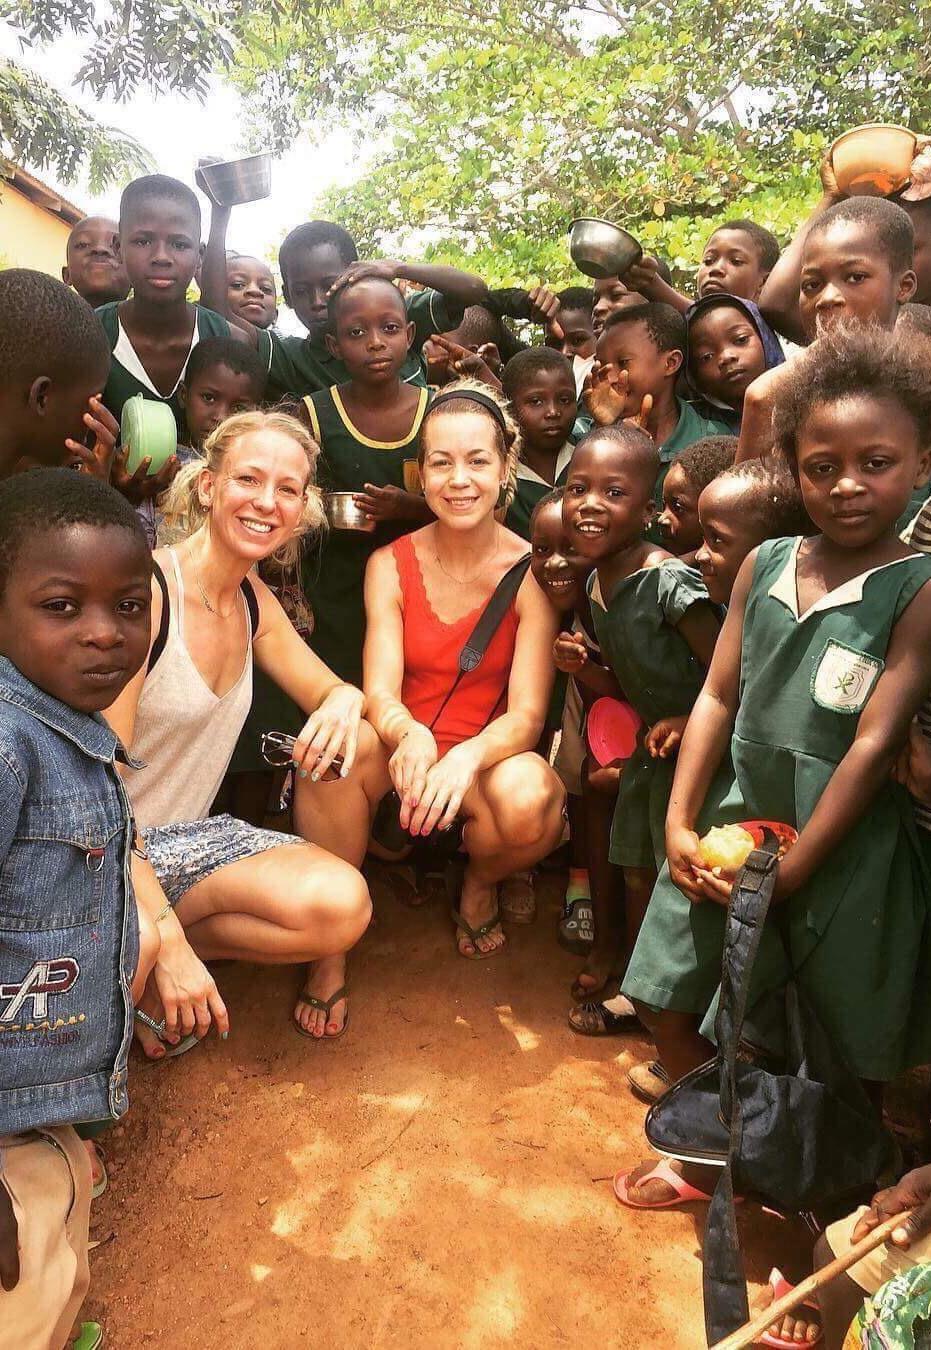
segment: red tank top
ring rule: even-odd
[[[439,620],[430,605],[411,535],[405,535],[391,544],[400,580],[403,627],[404,671],[401,700],[416,720],[429,727],[456,678],[460,653],[484,610],[484,603],[450,625]],[[513,599],[477,668],[464,675],[433,730],[440,753],[480,732],[492,718],[504,710],[518,624],[515,603]]]

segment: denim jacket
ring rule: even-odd
[[[129,803],[114,761],[127,758],[115,734],[99,716],[79,713],[33,685],[6,658],[0,657],[0,1133],[121,1116],[127,1109],[127,1062],[134,1020],[130,990],[139,950],[138,922],[129,869],[134,827]]]

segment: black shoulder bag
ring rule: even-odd
[[[432,731],[451,700],[464,676],[477,668],[521,585],[528,569],[530,557],[529,551],[503,575],[460,653],[456,677],[428,727]],[[441,832],[435,830],[426,838],[411,836],[400,823],[399,814],[401,802],[396,791],[392,790],[381,799],[374,818],[371,833],[376,842],[392,852],[398,852],[415,844],[451,856],[458,851],[461,841],[461,826]],[[484,725],[492,720],[501,701],[500,697]]]
[[[778,865],[773,842],[750,854],[735,883],[727,915],[719,1008],[715,1024],[718,1055],[681,1079],[651,1108],[646,1121],[646,1138],[656,1151],[674,1158],[723,1168],[707,1216],[702,1257],[706,1333],[711,1346],[741,1326],[750,1317],[734,1209],[734,1194],[753,1197],[780,1211],[844,1213],[874,1192],[876,1181],[893,1162],[894,1147],[862,1086],[833,1047],[797,979],[790,977],[785,990],[786,1062],[780,1074],[737,1058],[752,971],[772,896]]]

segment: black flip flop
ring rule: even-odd
[[[323,1000],[315,996],[307,994],[302,989],[297,996],[297,1001],[325,1013],[328,1019],[331,1011],[336,1002],[348,997],[348,988],[344,985],[337,990],[328,1000]],[[348,1007],[342,1027],[337,1033],[330,1035],[315,1036],[303,1028],[296,1020],[292,1018],[292,1025],[299,1034],[315,1043],[332,1042],[340,1039],[348,1028],[349,1020],[349,1012]]]

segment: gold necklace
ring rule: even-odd
[[[202,601],[206,609],[211,613],[219,617],[228,618],[228,615],[223,615],[220,610],[213,605],[210,600],[201,581],[199,570],[193,554],[193,550],[189,548],[189,555],[196,585]]]
[[[485,560],[474,574],[465,578],[460,578],[453,575],[447,570],[440,558],[438,551],[434,548],[434,558],[444,575],[455,583],[461,585],[467,585],[476,580],[490,563],[497,556],[499,549],[499,543],[496,543],[493,553]]]

